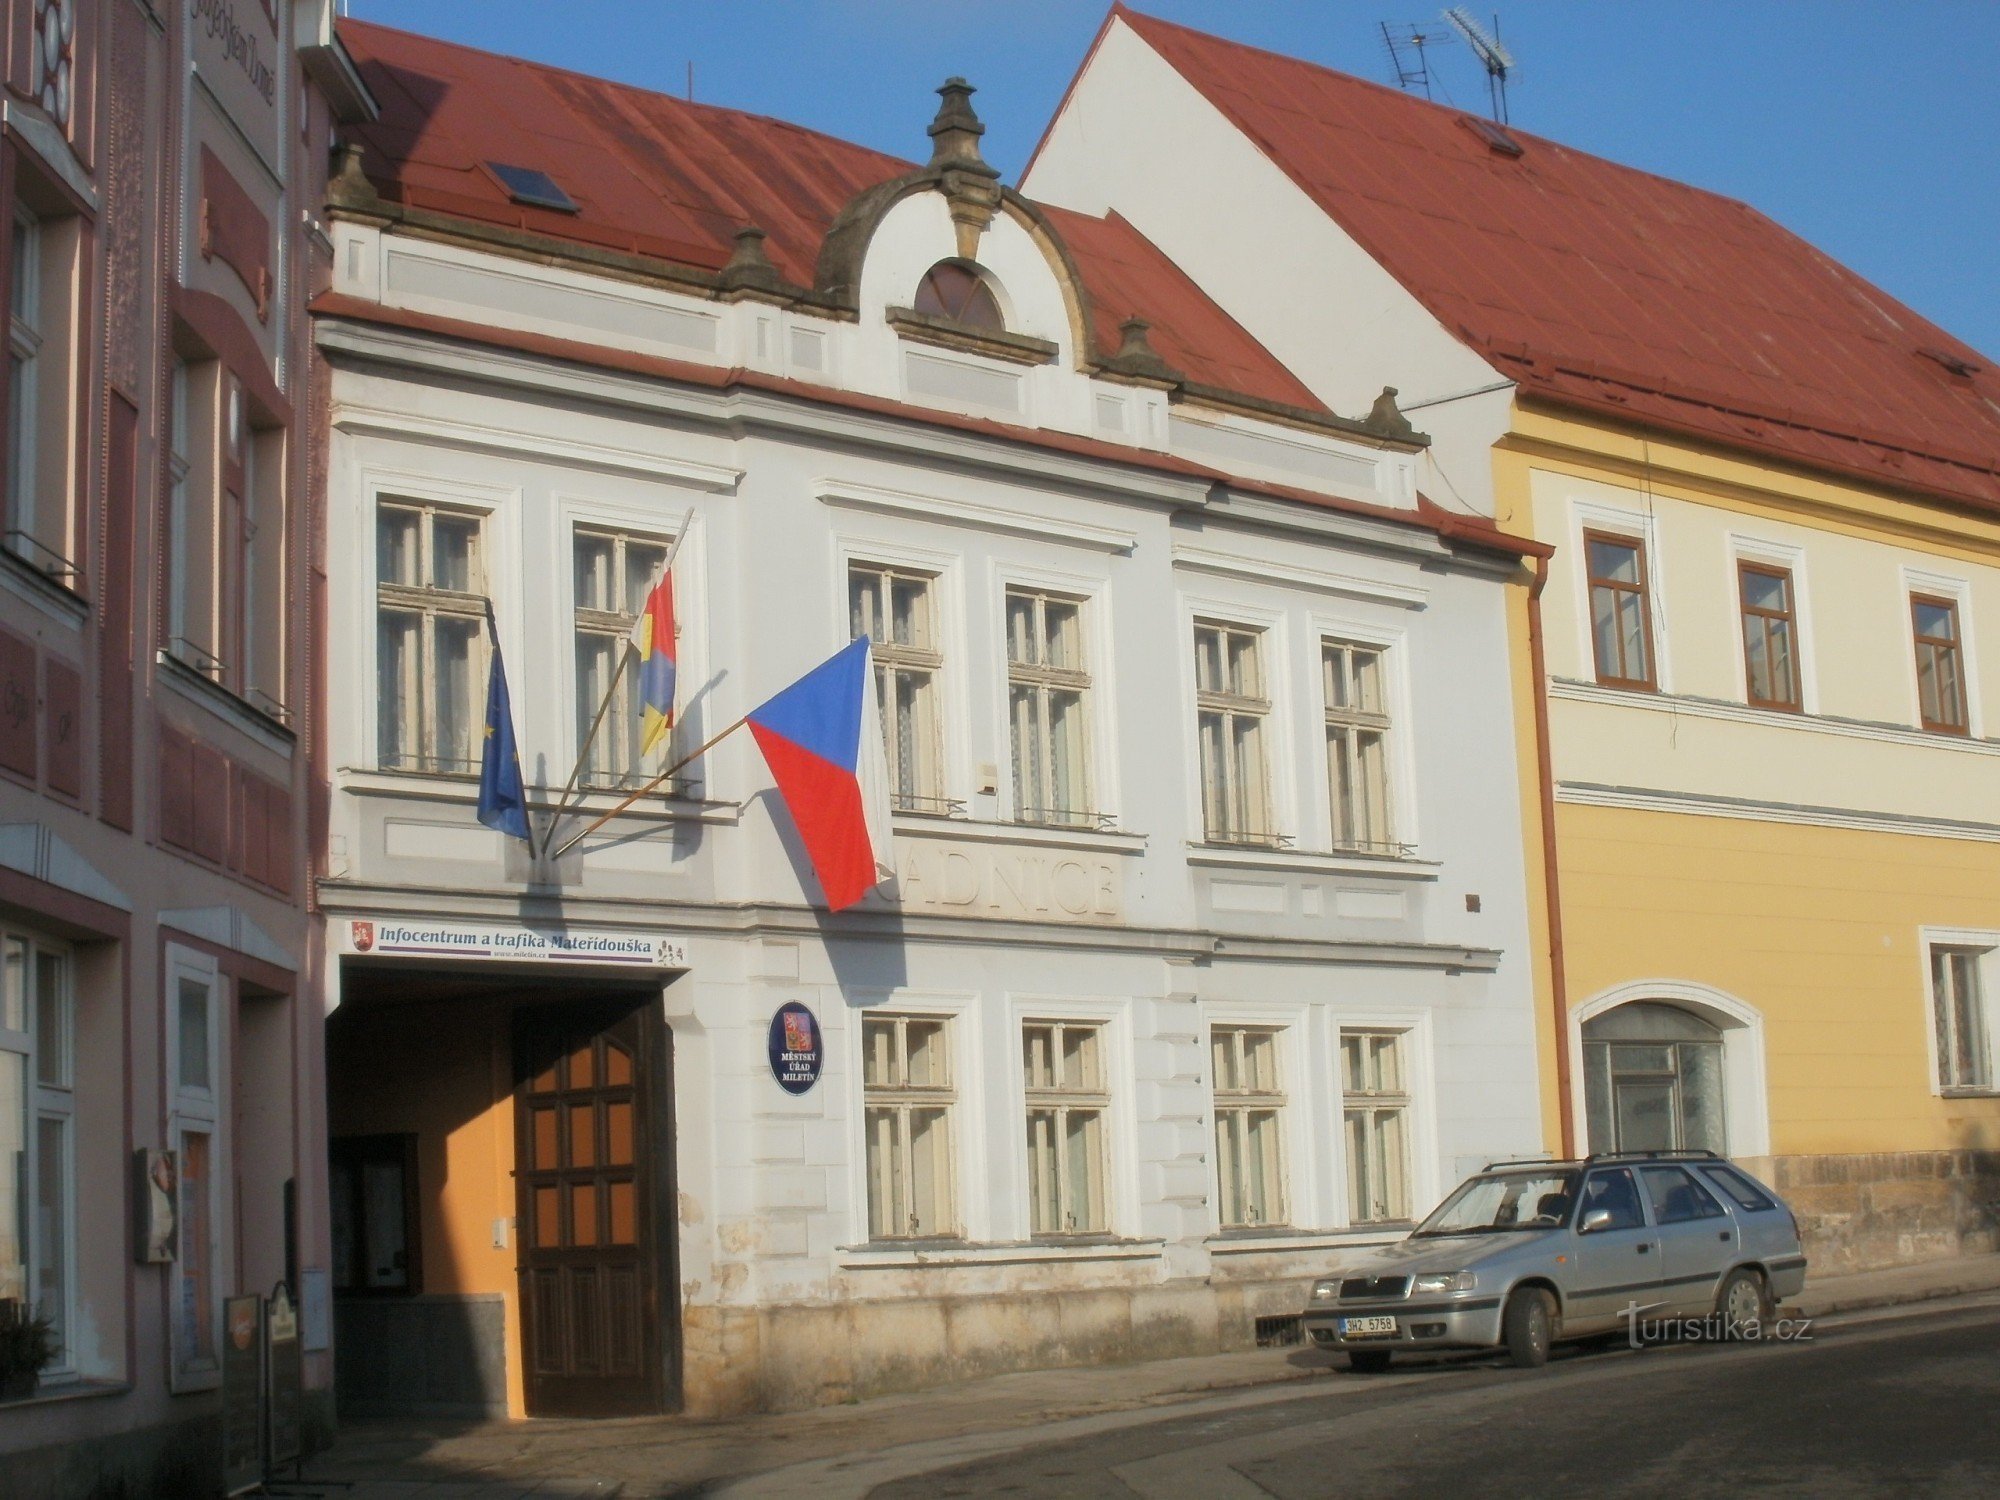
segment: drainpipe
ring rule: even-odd
[[[1550,575],[1550,557],[1544,553],[1531,559],[1535,572],[1528,596],[1528,621],[1547,922],[1561,1157],[1573,1157],[1576,1148],[1570,1051],[1568,1045],[1568,1010],[1548,703],[1547,679],[1541,597]]]

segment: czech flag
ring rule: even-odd
[[[638,684],[641,709],[641,756],[648,754],[672,725],[677,665],[671,568],[663,570],[636,620],[629,639],[638,659]]]
[[[864,635],[745,717],[795,824],[821,886],[828,910],[838,911],[854,904],[893,872],[886,756],[875,691],[870,642]]]

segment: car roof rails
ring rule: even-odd
[[[1723,1161],[1719,1153],[1709,1149],[1670,1149],[1666,1150],[1620,1151],[1593,1153],[1584,1159],[1585,1165],[1613,1162],[1675,1161]]]
[[[1506,1159],[1489,1162],[1482,1170],[1488,1172],[1501,1170],[1536,1167],[1571,1166],[1576,1164],[1573,1159],[1538,1156],[1537,1157]]]

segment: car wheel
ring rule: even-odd
[[[1519,1368],[1539,1368],[1547,1362],[1554,1337],[1556,1312],[1553,1299],[1546,1290],[1530,1287],[1515,1292],[1508,1302],[1503,1317],[1503,1340],[1512,1363]]]
[[[1384,1349],[1362,1349],[1348,1351],[1349,1368],[1358,1373],[1380,1373],[1389,1369],[1391,1362],[1391,1351]]]
[[[1769,1291],[1761,1275],[1753,1270],[1738,1267],[1725,1278],[1717,1294],[1716,1312],[1724,1337],[1731,1340],[1757,1336],[1773,1312]]]

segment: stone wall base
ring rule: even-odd
[[[1965,1150],[1952,1151],[1785,1156],[1745,1160],[1745,1166],[1772,1184],[1797,1215],[1811,1275],[1832,1275],[2000,1250],[2000,1151]]]
[[[1152,1286],[1035,1292],[962,1298],[935,1297],[745,1308],[691,1307],[684,1311],[684,1409],[690,1417],[791,1410],[836,1404],[1015,1370],[1107,1364],[1253,1348],[1256,1318],[1300,1313],[1313,1280],[1310,1276],[1221,1284],[1192,1279]]]

